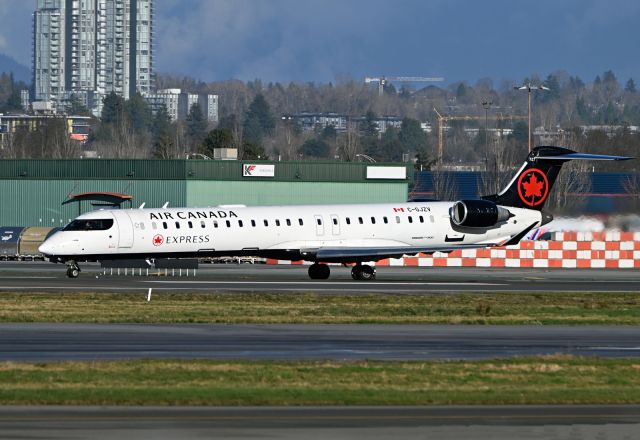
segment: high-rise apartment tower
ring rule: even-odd
[[[101,98],[112,91],[127,99],[137,92],[145,95],[151,92],[153,76],[153,0],[37,0],[37,8],[34,14],[34,84],[35,100],[62,102],[73,95],[87,101],[101,102]]]

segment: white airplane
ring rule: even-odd
[[[537,147],[529,154],[524,164],[501,193],[474,200],[393,203],[383,204],[278,206],[246,207],[241,205],[200,208],[101,210],[81,215],[45,241],[38,250],[51,261],[67,263],[67,276],[74,278],[81,272],[77,262],[100,260],[209,257],[222,256],[250,256],[314,262],[307,268],[311,279],[327,279],[330,275],[329,262],[354,264],[351,273],[355,280],[371,280],[375,278],[375,267],[362,263],[420,253],[448,252],[456,249],[490,247],[516,244],[533,229],[551,221],[553,217],[541,211],[563,163],[576,159],[601,160],[630,160],[626,157],[584,154],[558,147]]]

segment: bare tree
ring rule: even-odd
[[[355,123],[349,121],[347,124],[347,131],[339,137],[338,144],[340,155],[344,161],[351,162],[355,161],[357,154],[361,151],[360,140],[358,129]]]
[[[627,177],[623,183],[623,187],[626,192],[629,196],[631,202],[627,208],[627,211],[637,213],[640,211],[640,175],[636,173]]]
[[[435,199],[448,201],[451,200],[455,200],[458,196],[458,189],[452,172],[443,170],[442,165],[438,164],[432,168],[431,172],[433,184],[433,193]]]

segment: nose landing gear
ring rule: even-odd
[[[66,263],[68,266],[67,270],[66,275],[68,278],[76,278],[78,277],[81,270],[77,263],[74,261],[70,261]]]

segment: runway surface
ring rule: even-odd
[[[366,294],[370,293],[391,294],[413,294],[475,292],[581,292],[588,291],[611,292],[640,292],[640,272],[635,270],[571,269],[524,269],[380,267],[376,281],[370,282],[358,282],[351,279],[349,268],[333,267],[330,280],[309,280],[306,267],[296,266],[236,265],[202,265],[195,276],[190,272],[189,276],[178,276],[178,270],[168,276],[131,276],[130,269],[124,276],[124,269],[120,270],[121,275],[102,275],[102,271],[97,264],[82,265],[83,271],[78,279],[68,279],[65,275],[65,266],[39,262],[0,262],[0,290],[37,291],[93,291],[124,292],[145,291],[149,288],[161,291],[188,292],[264,292],[273,293],[296,292],[310,292],[332,294]]]
[[[482,359],[503,357],[560,354],[609,357],[640,357],[640,327],[624,326],[457,326],[435,325],[150,325],[90,324],[0,324],[0,361],[37,361],[135,359],[145,358],[282,360],[357,359],[402,360],[447,359]]]
[[[441,439],[609,439],[637,438],[640,427],[640,407],[636,405],[620,406],[481,406],[377,407],[211,408],[184,407],[180,408],[154,407],[141,408],[93,407],[0,407],[0,439],[28,438],[33,439],[68,439],[72,438],[115,439],[135,438],[145,440],[220,438],[249,439],[277,438],[282,439],[386,439],[391,438],[414,439],[436,438]]]

